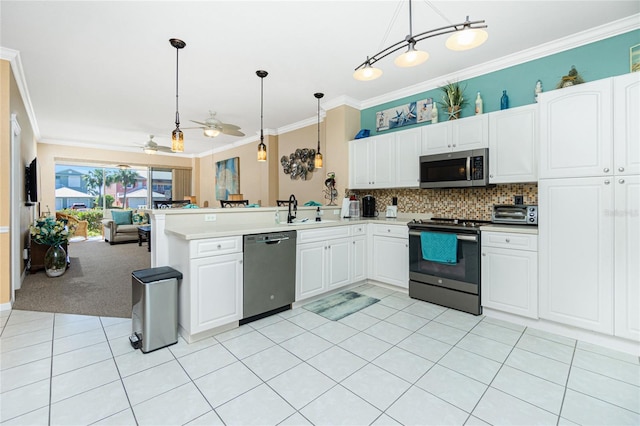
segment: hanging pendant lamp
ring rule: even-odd
[[[180,122],[179,118],[178,105],[178,58],[179,50],[185,47],[187,45],[184,41],[177,39],[169,39],[170,43],[176,50],[176,114],[175,123],[176,127],[172,133],[172,141],[171,152],[184,152],[184,137],[183,132],[179,129]]]
[[[314,93],[314,97],[317,98],[318,105],[317,112],[317,125],[318,139],[317,150],[314,161],[314,167],[318,169],[323,168],[323,157],[320,151],[320,99],[325,95],[322,93]]]
[[[264,79],[268,74],[268,72],[263,70],[257,70],[256,74],[261,80],[261,119],[260,138],[260,142],[258,147],[257,160],[260,162],[265,162],[267,159],[267,148],[264,143],[263,126],[263,83]]]

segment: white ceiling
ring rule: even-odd
[[[352,1],[308,0],[284,1],[20,1],[2,0],[0,7],[0,46],[19,52],[38,141],[136,151],[153,133],[158,144],[170,146],[170,134],[174,127],[176,51],[167,40],[178,37],[187,43],[180,53],[179,109],[182,128],[191,126],[190,120],[204,121],[212,109],[221,121],[238,125],[247,137],[220,136],[214,139],[204,137],[201,130],[185,130],[185,154],[195,157],[235,142],[255,141],[260,128],[260,80],[254,72],[262,68],[270,73],[264,80],[264,127],[273,133],[301,122],[315,123],[318,108],[314,92],[324,92],[323,108],[345,103],[370,106],[373,100],[425,81],[437,81],[462,70],[635,15],[640,12],[640,1],[413,1],[413,34],[470,19],[487,21],[489,38],[483,46],[467,52],[451,52],[444,47],[445,36],[419,42],[418,47],[431,53],[428,63],[409,69],[396,69],[391,56],[378,62],[385,75],[371,83],[353,80],[353,69],[376,51],[403,39],[408,32],[408,1]]]

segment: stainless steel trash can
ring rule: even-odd
[[[136,349],[140,348],[144,354],[152,351],[177,343],[178,337],[178,280],[182,278],[182,273],[170,267],[165,266],[134,271],[132,273],[132,334],[129,339],[132,346]]]

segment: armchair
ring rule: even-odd
[[[75,230],[71,236],[83,236],[85,240],[88,239],[88,221],[84,220],[79,220],[75,217],[61,212],[56,212],[56,220],[66,220],[69,225],[75,225]]]

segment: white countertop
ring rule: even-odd
[[[311,219],[307,222],[294,224],[281,223],[255,222],[243,224],[218,224],[214,222],[202,224],[191,224],[187,223],[175,225],[170,228],[165,229],[165,233],[188,240],[234,236],[239,236],[251,234],[288,231],[289,230],[297,230],[314,229],[326,227],[355,225],[356,224],[378,223],[382,224],[406,226],[410,219],[400,218],[391,219],[381,218],[330,220],[323,222],[316,222]]]

